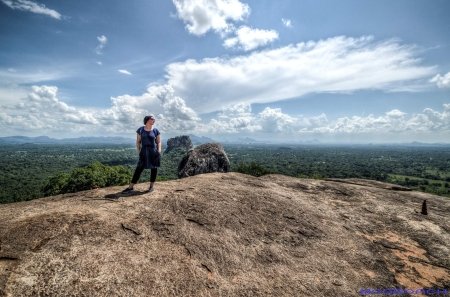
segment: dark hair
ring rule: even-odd
[[[143,121],[144,125],[146,125],[147,121],[151,119],[155,119],[154,116],[150,115],[151,116],[145,116],[145,117]]]

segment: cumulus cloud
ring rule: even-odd
[[[94,113],[94,117],[98,119],[101,123],[113,128],[117,132],[123,132],[133,128],[142,124],[142,120],[146,115],[151,114],[156,115],[158,128],[163,132],[193,131],[200,119],[194,111],[188,107],[183,99],[174,95],[173,89],[168,85],[159,85],[157,86],[149,86],[147,92],[140,96],[135,96],[125,95],[111,98],[112,107],[108,109],[99,111]]]
[[[305,42],[229,58],[208,58],[198,61],[192,59],[181,62],[169,64],[166,68],[168,82],[179,96],[185,99],[191,108],[201,113],[218,110],[222,101],[233,105],[240,102],[255,103],[265,103],[303,96],[310,93],[327,92],[349,92],[357,90],[377,89],[389,91],[398,87],[429,76],[435,72],[435,67],[420,66],[419,51],[415,45],[402,45],[396,40],[389,40],[375,43],[372,37],[353,38],[341,36],[323,40]]]
[[[268,132],[276,132],[289,134],[295,131],[295,129],[298,123],[297,123],[296,119],[286,114],[282,113],[280,108],[273,108],[266,107],[259,115],[258,121],[260,122],[263,129]]]
[[[406,116],[406,113],[399,111],[401,110],[395,109],[391,111],[386,113],[387,116],[391,118],[395,118],[396,119],[404,117],[405,114]]]
[[[107,38],[103,35],[99,37],[97,37],[97,38],[100,43],[95,50],[96,53],[100,55],[101,53],[102,55],[102,49],[104,48],[107,43]]]
[[[284,26],[288,27],[292,27],[291,22],[291,20],[282,18],[282,22]]]
[[[11,8],[15,10],[17,9],[18,10],[29,11],[33,13],[47,15],[53,18],[60,20],[61,18],[61,14],[54,10],[48,8],[47,9],[45,5],[31,1],[27,0],[0,0],[2,2]]]
[[[157,119],[157,127],[165,133],[203,133],[220,135],[237,133],[250,134],[269,140],[288,139],[298,136],[315,134],[332,135],[390,134],[421,133],[448,133],[450,129],[450,103],[443,105],[443,111],[426,108],[422,113],[409,115],[397,109],[391,110],[380,116],[349,116],[330,121],[325,114],[311,117],[293,116],[285,113],[279,108],[267,107],[259,113],[252,113],[251,103],[243,102],[226,106],[210,121],[202,121],[198,115],[174,90],[170,85],[159,85],[149,86],[146,93],[140,96],[125,95],[111,98],[111,107],[104,109],[84,109],[71,106],[57,98],[57,86],[31,86],[28,94],[20,103],[2,107],[0,114],[0,127],[9,131],[37,131],[41,134],[60,132],[65,135],[82,133],[97,134],[132,133],[141,123],[145,115],[154,114]]]
[[[364,117],[356,116],[342,117],[332,121],[328,120],[326,115],[322,113],[318,116],[308,117],[296,117],[286,114],[279,108],[272,108],[266,107],[262,112],[255,114],[251,112],[251,106],[247,103],[240,103],[225,108],[213,119],[206,123],[198,123],[196,130],[200,133],[223,134],[243,133],[252,133],[264,139],[273,140],[281,138],[290,139],[297,136],[314,134],[339,135],[368,135],[380,135],[428,132],[448,132],[450,128],[450,104],[444,104],[444,111],[440,112],[428,108],[424,109],[422,114],[414,114],[408,117],[406,113],[396,109],[390,111],[381,116],[376,117],[372,114]]]
[[[177,10],[177,15],[179,19],[183,20],[189,33],[199,36],[204,34],[210,30],[223,34],[229,32],[234,27],[229,21],[242,21],[250,13],[250,9],[248,5],[240,2],[239,0],[172,0]]]
[[[443,77],[438,74],[429,81],[435,83],[436,83],[439,88],[441,88],[450,87],[450,72],[447,73],[447,74],[443,76]]]
[[[311,131],[316,128],[320,128],[328,123],[324,114],[318,117],[304,118],[293,117],[282,112],[281,108],[273,108],[267,107],[261,112],[257,114],[252,113],[251,104],[241,102],[237,104],[225,107],[221,112],[217,114],[215,118],[206,123],[198,124],[196,130],[202,133],[218,134],[249,133],[259,133],[259,136],[267,138],[267,134],[271,134],[270,139],[276,139],[281,136],[292,135],[305,131]]]
[[[132,75],[129,71],[125,70],[118,70],[118,72],[129,75]]]
[[[450,104],[443,104],[444,108],[444,112],[440,113],[429,108],[427,108],[423,111],[428,121],[427,120],[428,128],[431,130],[439,130],[443,129],[448,130],[450,127]]]
[[[338,133],[375,133],[373,134],[390,133],[421,132],[442,131],[446,131],[450,129],[450,104],[444,104],[444,111],[441,113],[428,108],[424,109],[422,114],[414,114],[408,118],[405,113],[396,109],[386,113],[383,116],[375,117],[372,114],[365,117],[361,117],[357,116],[340,118],[332,122],[324,121],[319,125],[303,128],[301,132]]]
[[[162,86],[151,86],[149,89],[149,93],[155,94],[157,98],[161,101],[162,106],[166,113],[173,118],[181,120],[190,121],[195,121],[200,120],[197,115],[192,109],[187,107],[184,100],[177,96],[174,96],[174,92],[173,88],[169,85],[164,85]]]
[[[3,124],[15,126],[19,126],[25,129],[38,130],[57,130],[62,129],[61,126],[67,127],[64,122],[69,123],[76,122],[86,124],[98,124],[98,122],[91,116],[59,100],[56,96],[58,88],[54,86],[32,86],[29,91],[27,97],[22,99],[22,102],[11,106],[3,106],[3,109],[10,110],[10,114],[3,113],[0,117]],[[68,131],[72,130],[68,127]]]
[[[247,51],[252,50],[265,45],[278,39],[278,33],[274,30],[253,29],[246,26],[242,26],[237,30],[232,22],[243,21],[250,13],[250,9],[248,5],[240,2],[239,0],[172,0],[177,10],[178,18],[182,20],[186,23],[186,28],[190,33],[198,36],[202,35],[211,30],[219,34],[225,38],[229,33],[234,33],[234,37],[227,38],[222,45],[227,48],[240,49]]]
[[[405,116],[406,114],[398,110],[394,110],[385,114],[387,115],[376,118],[372,115],[365,117],[339,118],[334,125],[326,127],[325,131],[330,132],[335,132],[356,133],[360,132],[367,133],[390,133],[419,132],[444,131],[450,130],[450,104],[444,104],[444,111],[440,113],[429,108],[424,109],[422,114],[415,114],[408,118]]]
[[[226,39],[223,44],[224,47],[229,48],[237,48],[242,49],[246,51],[252,50],[258,47],[263,46],[273,41],[278,38],[278,33],[274,30],[267,30],[253,29],[246,26],[243,26],[234,32],[236,37]]]
[[[166,132],[185,131],[192,131],[200,119],[194,111],[186,105],[183,99],[174,95],[171,87],[167,85],[149,87],[147,92],[140,96],[125,95],[111,98],[111,107],[106,109],[84,109],[71,106],[57,98],[58,87],[54,86],[32,86],[26,98],[22,99],[20,103],[13,105],[1,106],[6,112],[0,113],[0,125],[22,130],[27,129],[38,130],[42,133],[49,132],[80,133],[84,131],[92,133],[123,133],[132,130],[141,125],[145,115],[152,114],[156,115],[159,129]]]
[[[239,117],[243,116],[247,116],[251,115],[251,105],[248,103],[242,102],[234,105],[230,105],[223,108],[221,113],[218,114],[218,117],[223,118],[229,118],[235,116],[239,116]]]
[[[256,121],[255,117],[251,114],[251,105],[247,103],[242,102],[237,104],[224,107],[221,112],[217,114],[216,118],[211,120],[210,122],[206,124],[198,125],[197,130],[206,133],[229,133],[246,132],[250,133],[261,130],[262,128]]]

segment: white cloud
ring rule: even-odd
[[[298,124],[296,119],[286,114],[282,113],[280,108],[273,108],[266,107],[259,115],[258,121],[260,122],[263,129],[268,132],[277,132],[282,133],[289,134],[295,131]]]
[[[0,117],[2,124],[10,126],[15,126],[24,130],[54,131],[65,129],[69,132],[73,129],[67,124],[75,121],[82,124],[91,124],[95,125],[99,123],[83,111],[78,110],[74,107],[70,106],[56,98],[58,88],[54,86],[44,86],[32,86],[29,91],[27,97],[22,99],[21,102],[12,106],[1,106],[5,109],[10,111],[9,114],[3,113]]]
[[[149,93],[155,94],[156,96],[161,102],[163,108],[168,115],[175,119],[186,121],[195,121],[200,120],[197,115],[192,109],[187,107],[184,100],[179,97],[174,96],[174,92],[173,88],[169,85],[162,86],[152,86],[148,88]]]
[[[125,95],[111,98],[111,107],[106,109],[83,109],[68,105],[57,98],[58,87],[54,86],[32,86],[26,98],[14,105],[6,105],[1,108],[7,112],[0,113],[0,129],[6,126],[8,131],[14,130],[23,131],[37,131],[41,134],[50,133],[79,133],[86,132],[91,134],[118,133],[128,132],[142,125],[142,120],[145,115],[152,114],[156,115],[159,129],[166,132],[185,131],[192,131],[200,119],[194,111],[186,105],[183,99],[173,95],[173,89],[168,85],[148,87],[148,92],[140,96]]]
[[[38,14],[43,14],[59,20],[61,19],[61,14],[54,10],[46,8],[45,5],[31,1],[27,0],[0,0],[1,1],[8,6],[13,9],[28,11]]]
[[[443,104],[444,108],[444,112],[440,113],[429,108],[427,108],[423,111],[425,116],[428,120],[428,123],[432,123],[429,125],[429,129],[432,130],[439,130],[443,129],[447,130],[450,129],[450,104]]]
[[[253,103],[265,103],[303,96],[308,93],[329,92],[351,92],[357,90],[377,89],[388,91],[395,89],[400,85],[404,86],[430,75],[435,71],[435,67],[422,66],[418,57],[419,49],[413,45],[401,45],[396,39],[375,43],[372,37],[351,38],[341,36],[318,41],[311,41],[229,58],[206,58],[200,61],[192,60],[170,64],[166,67],[168,83],[172,86],[176,94],[184,99],[191,108],[198,112],[211,112],[219,109],[222,101],[233,105],[240,102]]]
[[[118,72],[129,75],[132,75],[129,71],[125,70],[118,70]]]
[[[224,107],[210,122],[202,121],[195,111],[180,97],[176,96],[174,90],[170,85],[150,86],[145,94],[138,96],[125,95],[111,98],[111,107],[106,109],[83,109],[68,105],[57,98],[58,87],[45,86],[32,86],[27,96],[18,104],[2,107],[0,114],[0,128],[6,131],[35,131],[41,135],[52,133],[63,133],[67,138],[73,133],[77,134],[100,135],[122,133],[131,133],[140,126],[145,115],[154,114],[157,119],[156,127],[165,133],[193,133],[221,135],[234,134],[247,135],[268,140],[289,139],[304,135],[405,135],[409,133],[443,133],[448,135],[450,128],[450,104],[444,104],[442,112],[427,108],[420,114],[414,114],[410,116],[396,108],[378,117],[372,115],[343,117],[329,122],[325,114],[312,117],[294,116],[286,114],[279,108],[267,107],[257,114],[253,113],[249,103],[242,102]]]
[[[218,114],[218,117],[223,118],[227,118],[235,116],[239,116],[239,117],[243,116],[247,116],[251,115],[251,104],[242,102],[237,104],[224,107],[222,110],[222,112]]]
[[[5,70],[0,69],[0,85],[25,84],[29,84],[47,81],[50,80],[56,80],[67,77],[68,75],[73,74],[67,71],[61,71],[57,69],[64,67],[49,67],[43,70],[39,70],[33,69],[34,70],[12,69],[12,68]]]
[[[158,129],[165,132],[174,132],[183,131],[186,133],[195,129],[197,122],[200,120],[195,112],[191,108],[187,107],[183,99],[174,95],[171,86],[167,85],[161,85],[159,86],[149,86],[146,93],[140,96],[135,96],[125,95],[111,98],[112,107],[108,109],[93,112],[93,116],[103,124],[108,126],[113,132],[124,132],[142,125],[142,120],[146,115],[151,114],[156,115]]]
[[[212,119],[209,123],[205,124],[198,125],[197,130],[204,133],[229,133],[246,132],[250,133],[261,130],[262,128],[256,121],[255,117],[251,113],[251,104],[241,102],[237,104],[225,107],[221,113],[217,114],[216,119]]]
[[[107,38],[103,35],[99,37],[97,37],[97,38],[100,43],[95,50],[96,53],[98,54],[102,54],[102,50],[105,46],[107,43]]]
[[[322,114],[316,117],[302,118],[299,119],[299,123],[300,129],[299,131],[305,131],[319,129],[323,127],[326,127],[329,123],[327,118],[325,114],[322,113]]]
[[[97,38],[101,44],[106,44],[107,42],[107,38],[103,35],[99,37],[97,37]]]
[[[288,27],[292,27],[291,22],[291,20],[282,18],[282,22],[284,26]]]
[[[369,135],[397,134],[438,132],[447,133],[450,129],[450,104],[444,104],[444,112],[440,113],[429,108],[425,109],[422,114],[415,114],[408,118],[405,113],[397,109],[387,112],[383,116],[375,117],[371,114],[365,117],[355,116],[339,118],[333,121],[329,121],[325,114],[313,117],[294,117],[284,113],[280,108],[271,108],[267,107],[261,112],[257,114],[251,113],[251,106],[246,103],[241,103],[226,108],[208,123],[199,123],[196,130],[200,133],[224,134],[245,133],[251,133],[264,139],[271,140],[282,138],[292,140],[292,137],[315,134],[316,135]]]
[[[443,77],[438,74],[429,81],[435,83],[436,83],[439,88],[450,87],[450,72],[447,73],[447,74],[443,76]]]
[[[366,117],[361,117],[357,116],[340,118],[332,122],[324,121],[319,125],[304,128],[301,132],[338,133],[371,133],[375,134],[392,133],[400,133],[442,131],[446,131],[450,130],[450,104],[444,104],[444,112],[440,113],[429,108],[424,109],[423,114],[415,114],[408,118],[406,117],[406,113],[400,111],[396,109],[386,113],[384,116],[374,117],[372,114]]]
[[[179,19],[183,20],[189,33],[196,35],[202,35],[211,30],[222,34],[231,31],[234,26],[228,21],[241,21],[250,14],[250,9],[248,5],[240,2],[239,0],[172,0],[177,10],[177,14]]]
[[[278,33],[274,30],[253,29],[246,26],[242,26],[237,30],[232,22],[243,21],[250,13],[250,9],[248,5],[240,2],[239,0],[172,0],[177,10],[177,15],[179,19],[183,20],[189,33],[199,36],[204,34],[210,30],[212,30],[224,37],[231,33],[236,35],[229,38],[224,41],[223,46],[229,48],[241,49],[248,51],[265,45],[278,39]]]
[[[0,83],[0,106],[4,105],[11,104],[11,102],[17,102],[17,98],[22,98],[26,96],[28,91],[28,88],[21,86],[17,85],[13,85],[3,86]]]
[[[240,48],[246,51],[252,50],[258,47],[263,46],[273,41],[278,38],[278,33],[274,30],[267,30],[253,29],[246,26],[243,26],[234,32],[237,37],[230,38],[225,40],[223,44],[225,48]]]
[[[222,112],[217,114],[216,118],[207,123],[198,124],[196,130],[200,133],[220,134],[249,133],[256,133],[265,138],[270,134],[269,139],[275,140],[282,136],[298,134],[303,130],[306,131],[321,127],[328,123],[324,114],[318,117],[304,118],[297,118],[283,113],[280,108],[271,108],[267,107],[261,112],[257,114],[252,113],[250,104],[241,102],[235,105],[225,107]]]
[[[395,109],[391,111],[386,113],[387,116],[391,118],[395,118],[396,119],[404,117],[405,114],[406,116],[406,113],[399,111],[401,110]]]

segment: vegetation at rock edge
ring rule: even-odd
[[[450,147],[424,147],[377,145],[263,145],[238,145],[222,144],[231,164],[231,170],[256,176],[273,173],[300,178],[358,178],[382,181],[406,186],[418,191],[450,197]],[[129,183],[138,159],[136,149],[133,145],[113,144],[46,145],[42,144],[24,144],[20,145],[0,145],[0,203],[6,203],[29,200],[66,191],[75,191],[114,185],[124,185]],[[177,168],[186,150],[180,147],[162,155],[161,166],[158,170],[157,182],[177,179]],[[145,170],[138,182],[149,182],[150,170]]]

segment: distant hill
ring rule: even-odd
[[[200,145],[205,143],[214,142],[218,142],[210,138],[202,136],[202,137],[197,136],[192,134],[188,134],[191,140],[194,145]]]
[[[117,137],[87,137],[69,138],[59,139],[51,138],[47,136],[30,137],[24,136],[10,136],[6,137],[0,137],[0,145],[17,145],[29,143],[36,144],[87,144],[91,143],[102,144],[134,144],[135,140],[131,138]],[[201,137],[192,134],[188,134],[191,140],[194,145],[200,145],[206,143],[213,142],[217,142],[217,141],[208,137],[201,136]]]
[[[265,141],[259,141],[252,138],[246,137],[244,138],[239,138],[234,140],[224,141],[221,143],[236,144],[264,144],[269,143],[271,142]]]
[[[102,144],[130,144],[134,143],[134,139],[121,137],[84,137],[74,138],[58,139],[52,138],[45,136],[34,137],[18,136],[11,136],[7,137],[0,137],[0,145],[17,145],[29,143],[36,144],[87,144],[91,143]]]
[[[319,144],[322,142],[316,139],[312,139],[314,140],[302,141],[300,141],[300,143],[309,144]]]
[[[46,136],[31,137],[23,136],[10,136],[6,137],[0,137],[0,145],[17,145],[29,143],[36,144],[114,144],[130,144],[134,145],[135,139],[133,138],[117,137],[85,137],[71,138],[57,139]],[[219,142],[225,144],[268,144],[275,143],[277,142],[265,141],[261,141],[248,137],[224,141],[218,141],[208,137],[202,136],[197,136],[192,134],[188,134],[194,146],[212,142]],[[365,145],[404,146],[429,147],[436,146],[450,146],[450,143],[439,142],[435,143],[427,143],[415,141],[407,143],[391,143],[363,144]],[[345,143],[334,143],[322,142],[316,139],[311,140],[302,140],[287,142],[291,144],[301,144],[299,145],[308,144],[326,145],[335,144],[342,145]],[[350,143],[346,145],[359,145],[356,143]]]
[[[409,145],[414,146],[444,146],[449,144],[446,143],[441,143],[443,142],[435,143],[426,143],[415,141],[414,141],[409,144]]]

